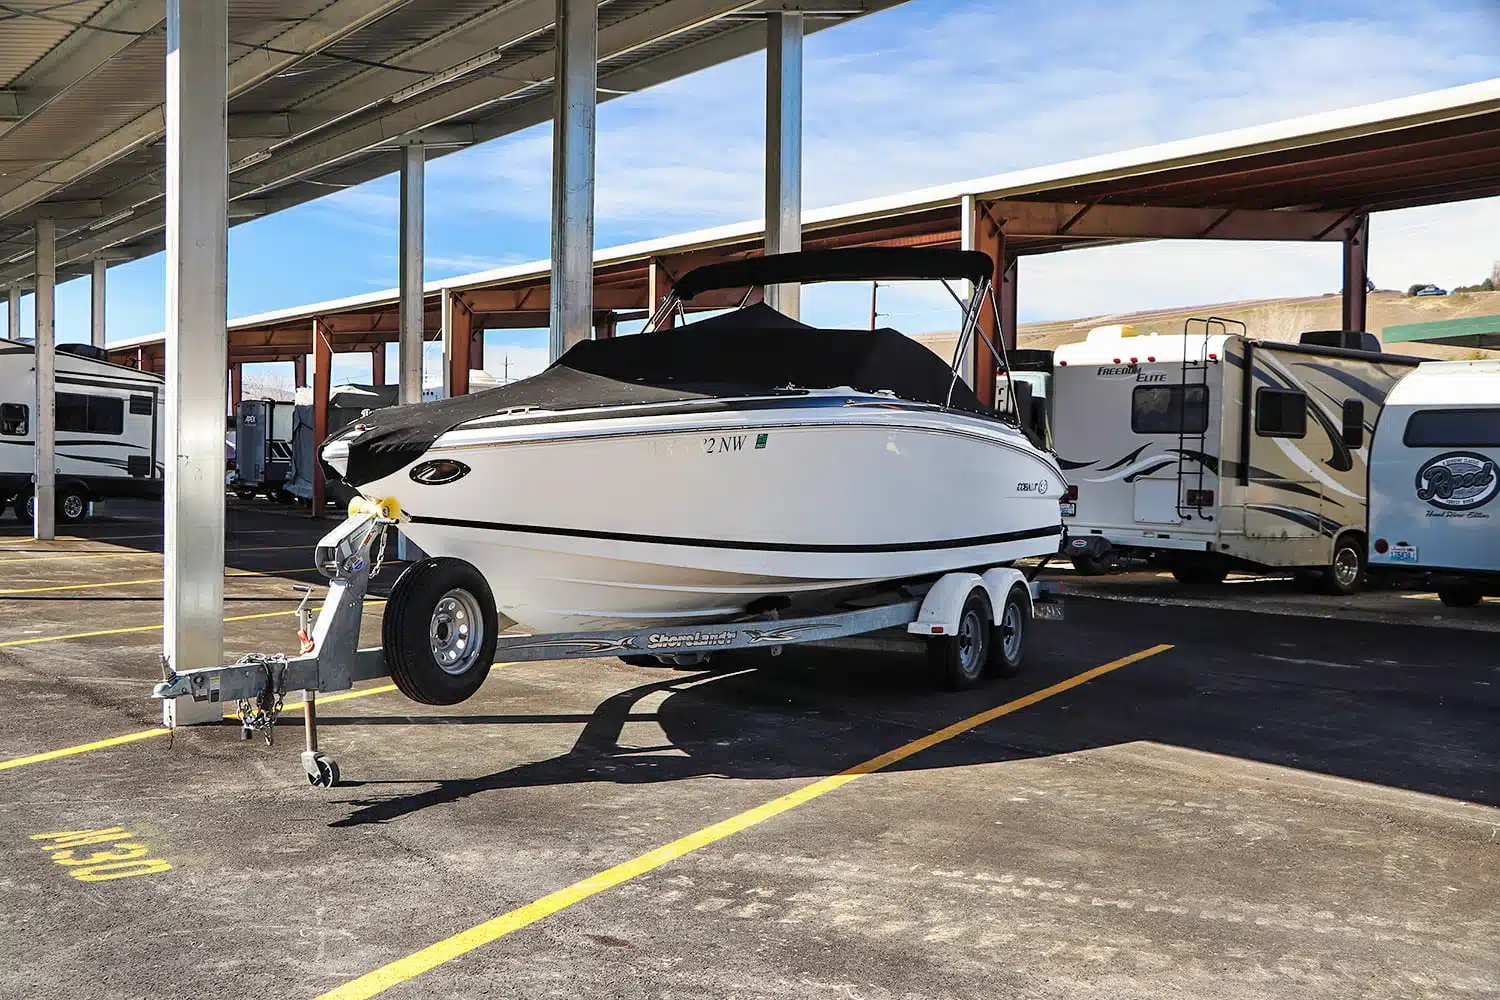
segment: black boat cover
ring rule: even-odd
[[[977,284],[993,277],[994,261],[982,251],[933,248],[906,248],[872,247],[792,252],[709,264],[690,271],[674,284],[674,291],[680,299],[687,301],[706,291],[787,283],[811,283],[827,281],[912,280],[963,279]]]
[[[961,380],[954,387],[950,366],[928,349],[890,328],[873,331],[823,330],[796,323],[763,303],[686,326],[652,333],[580,342],[539,375],[507,385],[444,400],[377,410],[358,422],[366,429],[351,442],[346,480],[356,485],[373,482],[419,459],[441,434],[467,421],[528,407],[557,411],[709,399],[723,400],[812,389],[849,388],[870,392],[886,390],[905,400],[944,406],[952,386],[952,408],[980,414],[992,414]]]

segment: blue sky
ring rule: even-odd
[[[1401,4],[1324,0],[1303,3],[1262,0],[1071,0],[976,0],[966,3],[914,0],[898,8],[808,37],[806,52],[804,205],[810,208],[1392,98],[1484,79],[1500,72],[1500,7],[1491,0],[1407,0]],[[648,91],[612,100],[599,108],[597,242],[602,247],[761,216],[764,57],[757,54]],[[1331,246],[1164,243],[1068,253],[1023,261],[1020,304],[1022,322],[1251,297],[1321,293],[1340,285],[1337,249]],[[389,287],[396,281],[396,186],[391,176],[231,230],[229,315],[238,316]],[[430,162],[427,173],[427,278],[434,279],[547,256],[550,128],[546,125]],[[1378,216],[1372,223],[1372,276],[1382,287],[1477,282],[1500,256],[1500,198]],[[160,256],[110,269],[107,329],[111,340],[159,331],[163,324],[163,265]],[[911,332],[952,327],[952,308],[926,289],[899,289],[882,302],[890,324]],[[80,279],[58,288],[58,339],[87,339],[88,282]],[[490,334],[490,367],[504,348],[523,369],[540,363],[541,332]],[[807,311],[831,310],[848,300],[821,290],[805,299]],[[338,365],[334,377],[358,377],[363,361]]]

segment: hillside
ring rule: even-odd
[[[1244,321],[1255,338],[1293,342],[1303,331],[1336,329],[1341,326],[1341,301],[1335,294],[1320,297],[1252,300],[1123,314],[1103,315],[1073,320],[1022,324],[1019,329],[1019,347],[1049,349],[1082,340],[1092,327],[1116,324],[1135,325],[1143,332],[1180,332],[1188,317],[1216,316]],[[1396,291],[1379,291],[1369,294],[1369,329],[1378,335],[1389,326],[1500,314],[1500,292],[1473,292],[1440,297],[1413,298]],[[1436,345],[1395,344],[1392,351],[1430,359],[1457,360],[1500,356],[1500,352],[1480,351]],[[924,343],[946,359],[951,357],[956,334],[952,331],[917,335],[914,339]]]

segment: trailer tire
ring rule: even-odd
[[[1474,607],[1480,604],[1484,596],[1484,592],[1479,586],[1459,584],[1450,586],[1440,587],[1437,592],[1439,599],[1446,607]]]
[[[939,683],[951,691],[965,690],[978,684],[984,677],[990,653],[994,618],[986,591],[981,587],[975,587],[967,597],[961,610],[956,635],[930,638],[927,645],[928,662]]]
[[[85,520],[88,515],[89,498],[86,489],[78,484],[71,484],[60,488],[57,500],[57,515],[59,520],[68,523],[76,523]]]
[[[1031,621],[1030,595],[1022,584],[1015,584],[1009,591],[997,620],[994,624],[988,663],[988,672],[991,676],[1007,678],[1016,676],[1022,669]]]
[[[33,521],[33,516],[31,508],[31,500],[32,494],[29,489],[22,491],[15,495],[12,504],[13,511],[18,521],[29,523]]]
[[[393,587],[383,616],[382,639],[386,664],[398,689],[413,701],[433,705],[452,705],[466,700],[479,690],[491,668],[499,627],[492,593],[482,574],[475,567],[457,558],[426,559],[406,569]],[[479,641],[475,644],[476,618]]]

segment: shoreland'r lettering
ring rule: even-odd
[[[675,648],[686,646],[714,646],[727,645],[735,641],[736,631],[720,632],[653,633],[647,637],[648,647],[652,649]]]

